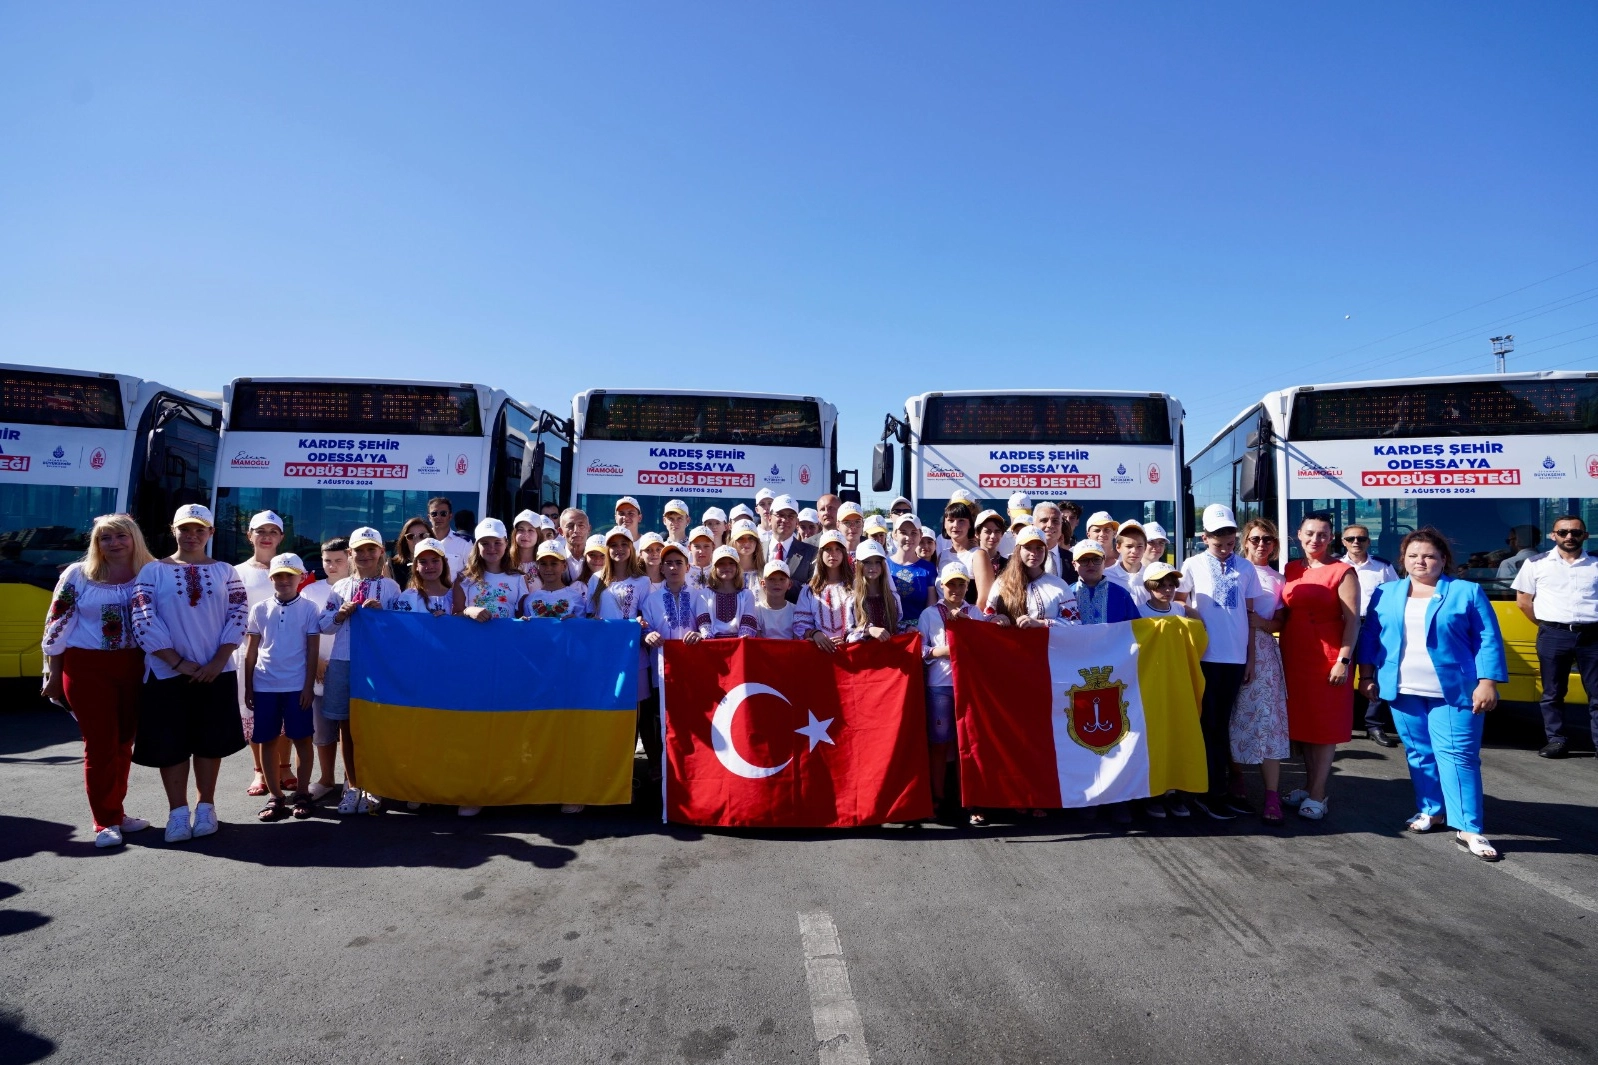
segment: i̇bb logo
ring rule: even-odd
[[[811,480],[811,473],[807,465],[801,465],[798,476],[799,483],[802,485],[808,485]]]
[[[1147,478],[1150,484],[1155,484],[1159,483],[1161,476],[1160,467],[1156,464],[1151,464],[1148,469]]]
[[[455,472],[459,475],[464,476],[468,470],[468,461],[466,455],[462,455],[457,458],[455,465]]]
[[[99,470],[103,468],[106,462],[106,453],[102,448],[96,447],[90,455],[89,464],[92,469]]]
[[[1589,477],[1598,478],[1598,455],[1589,455],[1586,464],[1587,473]]]

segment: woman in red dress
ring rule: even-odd
[[[1313,820],[1324,818],[1327,806],[1327,785],[1336,745],[1351,739],[1352,703],[1351,662],[1359,625],[1359,586],[1354,568],[1329,556],[1335,533],[1327,514],[1307,514],[1296,533],[1305,557],[1286,564],[1283,597],[1285,616],[1280,643],[1287,690],[1289,737],[1303,746],[1308,788],[1285,798],[1290,803],[1298,799],[1300,816]]]

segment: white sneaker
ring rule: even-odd
[[[343,794],[337,808],[337,812],[341,814],[354,814],[358,812],[362,802],[362,795],[358,788],[346,784]]]
[[[582,812],[585,808],[585,804],[568,804],[561,805],[561,814],[576,814]]]
[[[1299,816],[1312,820],[1320,820],[1325,817],[1328,806],[1328,800],[1318,801],[1306,797],[1299,805],[1298,810]]]
[[[195,805],[192,835],[195,839],[217,833],[218,827],[214,804],[201,802]]]
[[[1282,804],[1288,806],[1297,806],[1309,798],[1308,792],[1303,789],[1295,789],[1281,797]]]
[[[176,842],[187,841],[192,838],[192,831],[189,807],[183,806],[170,811],[168,821],[165,829],[164,838],[166,842]]]
[[[142,831],[150,827],[150,822],[145,819],[125,816],[118,827],[119,827],[123,834]]]
[[[97,834],[94,845],[98,848],[105,848],[122,846],[124,842],[122,831],[118,826],[110,826],[100,830]]]
[[[463,817],[475,817],[482,811],[482,806],[459,806],[457,810],[458,816]]]

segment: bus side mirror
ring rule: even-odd
[[[883,493],[891,490],[893,486],[894,464],[893,444],[886,440],[878,442],[874,447],[872,469],[872,489],[874,493]]]
[[[523,477],[523,491],[535,496],[535,502],[542,502],[542,493],[546,460],[546,448],[541,439],[533,447]]]
[[[1271,465],[1256,451],[1249,451],[1244,454],[1240,461],[1239,470],[1239,498],[1244,503],[1260,503],[1269,495],[1269,479],[1271,475]]]

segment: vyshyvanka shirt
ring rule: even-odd
[[[330,593],[318,623],[319,632],[335,634],[330,659],[334,661],[350,661],[350,639],[348,625],[335,619],[338,611],[347,601],[359,605],[374,600],[384,608],[390,608],[400,598],[401,590],[395,581],[388,577],[366,578],[352,575],[337,582]]]
[[[464,609],[479,607],[489,611],[496,618],[507,619],[515,617],[519,603],[528,590],[526,579],[520,572],[510,573],[485,573],[480,580],[463,577],[459,582],[464,598]]]
[[[118,584],[93,581],[85,573],[82,563],[73,563],[62,573],[51,598],[42,644],[43,653],[48,656],[60,655],[69,648],[89,650],[127,650],[137,648],[131,621],[131,602],[138,578]]]
[[[855,594],[847,584],[826,584],[820,592],[816,592],[807,584],[799,592],[794,618],[794,636],[801,639],[808,638],[812,632],[819,631],[834,642],[844,642],[855,625]]]
[[[150,562],[140,570],[130,605],[134,635],[139,646],[146,652],[146,672],[162,680],[181,675],[155,655],[155,651],[172,650],[186,660],[201,664],[208,663],[222,646],[242,643],[247,616],[247,595],[234,567],[222,561],[199,565],[159,561]],[[234,671],[231,657],[223,672]]]

